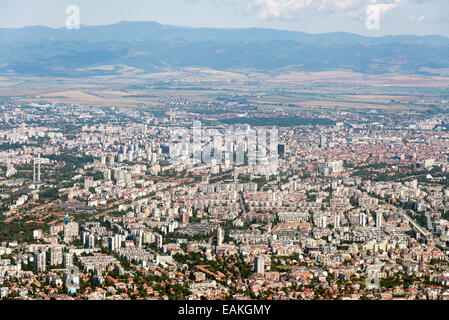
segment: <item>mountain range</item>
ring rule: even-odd
[[[290,69],[305,71],[347,70],[371,74],[398,72],[399,73],[425,73],[427,69],[441,69],[449,68],[449,39],[438,35],[420,36],[410,35],[370,37],[340,32],[320,34],[309,34],[301,32],[258,28],[236,29],[193,28],[163,25],[153,22],[123,22],[105,26],[82,26],[77,30],[69,30],[65,28],[53,28],[38,26],[15,29],[0,29],[0,75],[17,75],[78,77],[113,74],[126,69],[138,70],[142,72],[152,72],[175,68],[196,67],[211,68],[219,70],[233,70],[244,69],[262,72]],[[121,66],[111,68],[106,66]]]

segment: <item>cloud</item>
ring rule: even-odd
[[[426,15],[422,15],[418,16],[409,16],[408,19],[410,21],[424,22],[425,21],[433,21],[438,20],[435,17]]]
[[[359,19],[365,19],[368,6],[377,6],[381,16],[385,16],[405,2],[407,0],[318,0],[250,0],[248,4],[248,8],[256,12],[259,19],[291,19],[296,18],[302,15],[317,14],[321,14],[333,17],[347,17]]]
[[[445,20],[447,15],[441,16],[441,12],[442,8],[447,8],[448,0],[186,0],[189,1],[209,1],[219,6],[233,6],[235,9],[250,15],[255,15],[258,19],[263,20],[275,19],[278,20],[288,20],[305,18],[311,16],[333,18],[344,18],[358,20],[365,20],[372,17],[373,11],[378,12],[380,19],[384,20],[405,12],[409,13],[408,20],[411,21],[422,22],[426,21]],[[401,17],[408,19],[407,15]]]

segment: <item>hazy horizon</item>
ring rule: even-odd
[[[164,25],[172,25],[196,28],[219,28],[229,29],[252,28],[265,28],[281,30],[299,31],[314,34],[334,32],[346,32],[375,37],[389,35],[441,35],[449,38],[449,1],[439,0],[381,0],[377,1],[367,0],[332,0],[300,1],[272,0],[182,0],[152,1],[132,0],[127,2],[99,0],[94,2],[85,0],[44,0],[39,2],[24,0],[4,0],[0,6],[0,28],[20,28],[30,26],[45,26],[53,28],[64,27],[66,18],[65,10],[68,5],[77,5],[80,10],[81,24],[88,26],[115,24],[124,21],[135,22],[154,21]],[[365,27],[366,7],[377,3],[381,12],[379,29],[369,29]]]
[[[338,33],[345,33],[354,34],[366,37],[380,38],[388,36],[423,36],[421,37],[430,36],[440,36],[449,39],[449,34],[445,35],[438,33],[421,34],[411,33],[386,34],[376,35],[371,35],[367,34],[348,31],[334,30],[336,31],[313,32],[309,32],[284,28],[251,26],[245,27],[220,27],[206,26],[198,27],[185,25],[175,24],[167,24],[152,20],[123,20],[118,22],[103,24],[81,24],[81,27],[96,27],[109,26],[124,23],[156,23],[163,26],[177,27],[181,28],[194,29],[218,29],[229,30],[252,29],[267,29],[280,31],[301,32],[313,35],[327,34]],[[0,29],[11,30],[38,27],[44,27],[56,30],[67,28],[64,26],[50,26],[39,24],[35,24],[37,25],[32,25],[20,27],[0,27]]]

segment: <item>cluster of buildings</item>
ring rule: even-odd
[[[276,128],[276,146],[271,140],[254,148],[251,133],[247,137],[225,136],[231,130],[249,133],[253,129],[247,125],[214,127],[225,139],[194,142],[195,134],[208,137],[206,126],[189,131],[193,115],[187,112],[167,112],[166,117],[158,118],[145,109],[87,108],[80,106],[32,105],[25,108],[6,106],[1,110],[0,142],[10,147],[0,149],[0,191],[1,209],[0,229],[13,231],[0,234],[0,298],[45,299],[256,299],[449,299],[448,247],[449,235],[449,137],[442,118],[414,119],[393,115],[381,124],[374,115],[328,114],[336,125],[283,127]],[[173,140],[174,129],[184,129],[183,143]],[[213,155],[203,162],[204,150]],[[174,150],[183,157],[173,161]],[[379,285],[371,284],[373,271]],[[263,136],[256,127],[257,137]],[[243,163],[235,162],[239,155]]]

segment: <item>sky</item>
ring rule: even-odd
[[[127,21],[154,21],[163,24],[194,27],[235,28],[257,27],[301,31],[311,33],[320,33],[342,31],[371,36],[406,34],[415,34],[419,35],[438,34],[449,37],[449,0],[443,0],[37,0],[0,0],[0,28],[17,28],[27,26],[42,25],[52,27],[63,27],[67,18],[66,7],[73,4],[79,7],[81,25],[104,25]],[[379,11],[379,26],[367,27],[367,8],[372,18],[374,13],[372,5]]]

